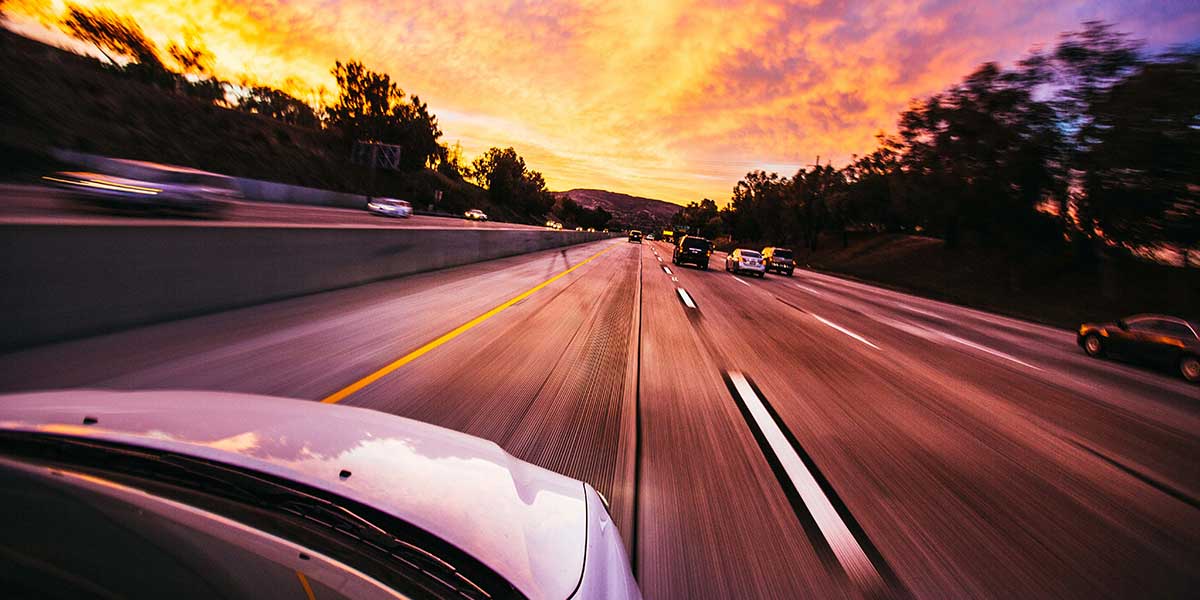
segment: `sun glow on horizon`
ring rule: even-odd
[[[584,0],[577,2],[522,2],[471,0],[437,3],[409,0],[381,3],[344,0],[267,0],[245,3],[228,0],[80,0],[77,5],[106,7],[134,18],[161,49],[172,41],[194,40],[214,53],[216,75],[231,81],[269,84],[313,103],[332,97],[334,61],[355,59],[391,75],[407,93],[419,95],[439,118],[446,144],[460,143],[467,161],[492,146],[513,147],[544,174],[551,189],[597,188],[685,203],[708,197],[723,203],[736,181],[752,169],[765,168],[786,174],[817,159],[837,165],[876,147],[876,133],[894,131],[897,115],[911,99],[933,93],[958,80],[983,61],[1011,62],[1035,43],[1053,43],[1059,32],[1078,28],[1080,21],[1102,17],[1158,46],[1200,38],[1200,11],[1155,2],[1017,1],[1000,6],[909,0],[858,3],[826,2]],[[62,0],[11,0],[6,5],[21,32],[31,34],[33,18],[62,14]]]

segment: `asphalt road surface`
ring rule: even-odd
[[[57,224],[123,226],[167,225],[174,226],[210,226],[215,223],[225,226],[270,227],[288,226],[419,228],[463,228],[542,229],[536,226],[491,221],[481,222],[457,218],[420,215],[404,218],[392,218],[357,209],[248,201],[236,201],[222,214],[219,221],[203,218],[176,216],[164,212],[135,213],[96,209],[73,201],[62,191],[45,186],[8,184],[0,186],[0,223],[21,224]]]
[[[1075,345],[1075,334],[804,271],[758,280],[722,272],[723,255],[713,255],[711,271],[671,266],[669,245],[613,240],[520,256],[0,355],[0,391],[89,386],[229,390],[362,406],[426,421],[494,440],[516,456],[589,482],[610,498],[646,598],[949,597],[1186,597],[1200,589],[1200,388],[1154,370],[1086,358]]]

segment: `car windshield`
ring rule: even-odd
[[[792,259],[793,255],[791,250],[781,249],[775,249],[772,254],[773,258],[780,259]]]
[[[686,238],[681,244],[684,249],[697,249],[706,250],[710,245],[708,241],[696,238]]]
[[[743,257],[752,258],[761,258],[761,254],[759,252],[750,250],[741,250],[740,252]]]

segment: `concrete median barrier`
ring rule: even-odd
[[[393,277],[603,239],[611,234],[578,232],[490,229],[430,229],[192,226],[0,225],[0,352],[136,326],[367,283]]]

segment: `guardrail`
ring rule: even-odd
[[[388,278],[602,239],[611,234],[541,230],[466,228],[429,229],[208,226],[207,227],[48,225],[0,225],[0,338],[0,350],[9,350],[367,283]]]

